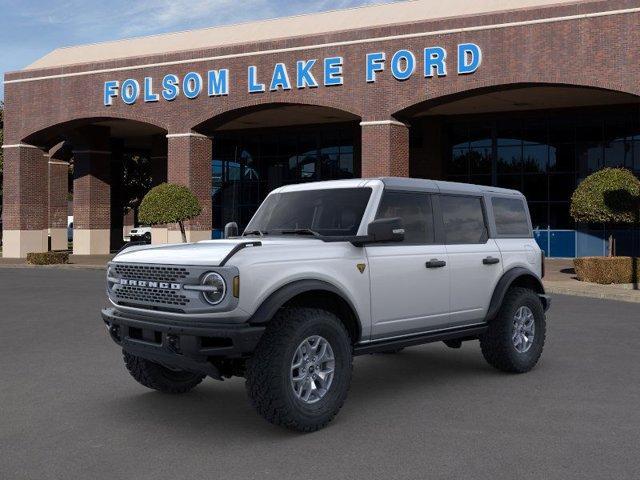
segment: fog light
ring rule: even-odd
[[[214,272],[210,272],[203,277],[202,286],[205,288],[202,293],[207,302],[213,305],[219,304],[224,298],[226,291],[226,285],[222,276]]]

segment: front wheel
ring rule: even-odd
[[[513,373],[523,373],[532,369],[537,363],[542,353],[545,341],[546,331],[545,313],[541,302],[536,293],[531,290],[523,288],[512,288],[506,294],[499,312],[495,318],[490,321],[487,332],[480,337],[480,343],[483,356],[490,365],[500,370]]]
[[[352,365],[352,353],[351,340],[342,322],[333,313],[315,308],[296,307],[280,310],[269,324],[248,365],[246,377],[246,388],[252,403],[260,415],[270,422],[294,430],[305,432],[315,431],[327,425],[341,408],[346,398],[350,384]]]

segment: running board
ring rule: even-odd
[[[475,339],[486,331],[488,325],[482,324],[480,325],[466,326],[453,329],[441,330],[423,333],[397,338],[377,340],[368,343],[355,345],[353,351],[353,355],[361,355],[366,354],[429,343],[447,340],[462,339]]]

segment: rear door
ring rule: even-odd
[[[503,271],[501,254],[494,239],[489,238],[488,228],[482,195],[440,195],[441,218],[450,268],[451,302],[451,325],[461,325],[478,322],[484,320],[495,287]]]
[[[388,190],[384,192],[376,218],[389,218],[400,217],[403,221],[405,232],[405,240],[401,243],[377,244],[367,245],[366,250],[370,272],[372,320],[372,338],[381,338],[407,334],[429,330],[448,324],[449,314],[449,268],[445,246],[435,242],[434,217],[432,195],[424,192],[416,192]]]

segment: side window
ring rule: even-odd
[[[445,234],[445,241],[449,244],[471,244],[486,243],[488,236],[483,211],[481,198],[477,197],[464,196],[442,195],[440,201]]]
[[[522,199],[492,197],[492,204],[496,227],[497,235],[531,237],[531,234],[524,203]]]
[[[405,236],[404,243],[411,244],[429,244],[434,242],[434,228],[433,215],[430,195],[425,193],[400,192],[396,191],[385,191],[383,197],[379,206],[376,218],[391,218],[398,217],[402,219],[405,231]]]

